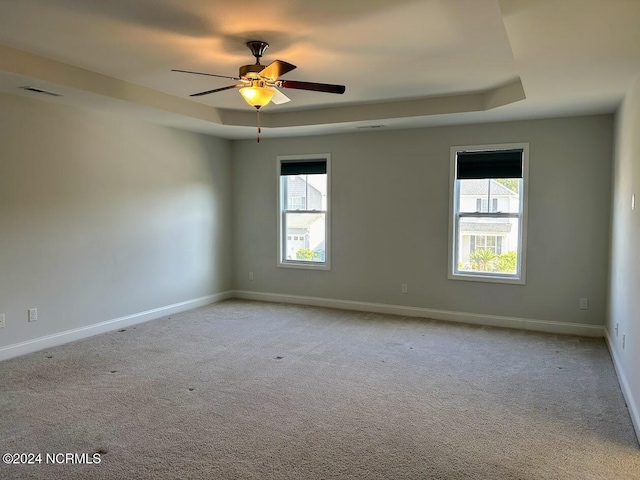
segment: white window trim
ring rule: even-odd
[[[314,270],[331,270],[331,165],[331,156],[328,152],[318,154],[288,155],[280,155],[276,157],[277,189],[277,267]],[[326,223],[325,230],[325,262],[313,262],[289,260],[283,260],[283,230],[282,213],[283,197],[281,177],[281,165],[283,161],[292,160],[318,160],[322,159],[326,161],[327,188],[326,209],[325,219]]]
[[[449,230],[448,253],[448,279],[455,280],[472,281],[523,285],[526,284],[526,264],[528,211],[529,149],[529,143],[510,143],[504,144],[457,146],[450,147],[450,181],[449,204]],[[508,150],[511,149],[523,149],[523,185],[521,195],[521,219],[519,223],[521,243],[520,250],[520,276],[518,277],[501,274],[483,272],[473,273],[455,273],[455,248],[457,248],[457,236],[455,217],[457,206],[454,202],[458,200],[456,180],[456,157],[458,152],[469,151]]]

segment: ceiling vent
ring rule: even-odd
[[[38,93],[56,97],[62,96],[63,95],[59,94],[41,89],[35,87],[29,86],[23,86],[18,88],[28,91]]]

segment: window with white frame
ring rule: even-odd
[[[330,266],[329,232],[330,222],[329,215],[330,157],[327,153],[322,155],[278,156],[278,192],[279,204],[278,227],[278,266],[285,267],[321,269],[328,270]]]
[[[490,235],[475,235],[471,237],[471,246],[470,250],[472,251],[484,249],[490,250],[493,254],[500,254],[501,252],[499,245],[501,244],[501,237],[494,236]]]
[[[528,181],[528,143],[503,145],[451,147],[450,245],[449,250],[449,278],[456,279],[525,284],[526,224]]]
[[[291,210],[295,210],[304,209],[304,201],[305,197],[301,196],[292,196],[288,198],[288,208]]]
[[[492,198],[490,203],[488,198],[476,198],[476,205],[477,211],[482,212],[490,212],[488,211],[494,212],[498,211],[498,198]],[[489,210],[489,205],[491,206]]]

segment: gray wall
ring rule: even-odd
[[[7,327],[0,331],[0,347],[217,293],[231,288],[231,163],[229,141],[88,112],[24,98],[0,95],[0,307],[0,313],[6,314]],[[38,308],[39,320],[27,324],[27,310],[30,306]]]
[[[598,116],[408,130],[283,139],[263,139],[259,144],[250,140],[233,142],[234,280],[235,289],[319,297],[564,322],[602,325],[605,319],[609,240],[611,163],[613,116]],[[523,286],[447,280],[448,215],[450,145],[530,142],[529,230],[527,260],[527,283]],[[332,271],[295,270],[276,267],[276,155],[332,153]],[[590,310],[579,310],[579,297],[589,298]],[[400,294],[400,283],[408,283],[409,295]],[[254,282],[247,279],[250,271],[254,272]]]
[[[0,96],[0,313],[6,313],[7,328],[0,330],[0,347],[232,289],[279,293],[596,325],[603,324],[606,311],[608,234],[613,117],[602,116],[297,138],[229,141],[12,96]],[[521,286],[447,280],[449,146],[523,141],[530,142],[530,175],[527,285]],[[331,152],[332,156],[332,271],[314,271],[276,268],[276,155]],[[27,323],[27,308],[38,307],[39,322]],[[590,298],[590,310],[578,310],[579,297]],[[409,283],[409,295],[400,294],[400,283]],[[255,281],[248,281],[248,271],[254,272]]]
[[[610,343],[619,372],[619,376],[627,397],[627,403],[632,414],[638,434],[640,435],[640,133],[640,79],[639,77],[629,91],[616,117],[616,129],[614,162],[611,273],[609,287],[610,305],[606,328]],[[631,211],[631,197],[634,192],[636,197],[636,209]],[[622,336],[626,335],[626,347],[622,348]],[[617,322],[619,328],[617,337],[614,329]]]

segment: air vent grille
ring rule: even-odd
[[[34,87],[30,86],[24,86],[19,88],[23,90],[38,93],[58,97],[63,95],[59,94]]]

